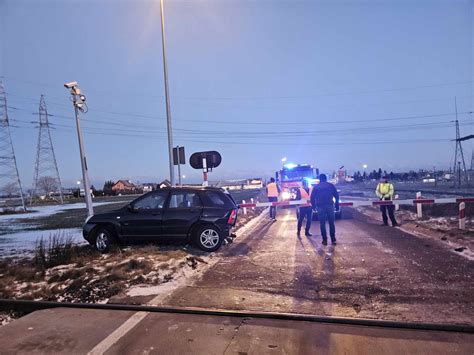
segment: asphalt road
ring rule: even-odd
[[[474,263],[432,242],[420,239],[396,228],[379,226],[380,222],[371,220],[356,211],[351,212],[353,218],[336,221],[338,246],[322,246],[318,221],[313,222],[312,229],[313,237],[296,237],[296,218],[294,209],[280,209],[277,223],[265,219],[244,236],[238,237],[232,246],[225,249],[218,263],[206,272],[201,279],[176,291],[162,303],[168,306],[186,306],[207,308],[306,313],[320,315],[374,318],[397,320],[455,323],[471,323],[474,318]]]
[[[474,291],[473,280],[474,263],[446,250],[434,242],[427,242],[395,228],[383,227],[354,211],[353,218],[337,221],[338,246],[321,246],[317,222],[313,222],[313,237],[297,237],[295,231],[295,210],[279,210],[278,221],[273,223],[264,219],[221,251],[219,259],[201,277],[177,289],[158,304],[166,306],[266,311],[443,323],[472,323]],[[275,320],[96,310],[53,309],[30,314],[0,329],[1,352],[24,352],[101,353],[200,353],[211,354],[236,353],[244,354],[281,353],[335,353],[438,354],[453,353],[472,354],[474,350],[474,335],[467,334],[361,327]]]

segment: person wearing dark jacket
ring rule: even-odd
[[[326,220],[329,225],[329,231],[332,244],[336,245],[335,230],[335,208],[339,210],[339,196],[337,190],[333,184],[327,182],[327,177],[324,173],[319,176],[320,183],[313,187],[311,195],[311,205],[317,210],[320,223],[320,227],[322,238],[322,244],[327,246]]]

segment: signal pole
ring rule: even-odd
[[[85,103],[86,97],[82,95],[77,83],[78,82],[71,82],[64,85],[66,88],[70,89],[71,99],[75,112],[76,125],[78,138],[80,155],[83,179],[83,183],[85,192],[85,196],[86,204],[88,212],[88,218],[94,215],[93,208],[88,171],[87,161],[85,156],[85,152],[82,132],[80,124],[80,117],[79,112],[86,113],[88,109]]]
[[[171,112],[169,96],[168,74],[167,70],[166,49],[165,36],[164,9],[164,0],[160,0],[161,24],[162,46],[163,65],[164,77],[164,84],[166,105],[167,125],[168,146],[169,154],[169,160],[170,182],[173,187],[175,184],[174,170],[173,159],[173,150],[172,131]]]

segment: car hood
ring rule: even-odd
[[[105,220],[114,219],[118,216],[122,215],[125,209],[126,208],[121,208],[119,209],[110,211],[102,213],[95,214],[86,222],[88,223],[92,223],[101,221]]]

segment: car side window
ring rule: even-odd
[[[213,191],[207,191],[206,190],[205,195],[211,206],[220,207],[221,207],[225,206],[225,202],[221,196],[217,193]]]
[[[202,204],[199,197],[197,193],[191,192],[173,192],[170,199],[169,208],[187,208],[200,207],[203,205]]]
[[[148,195],[134,203],[134,208],[137,210],[160,209],[163,208],[167,196],[167,192],[163,191],[158,191]]]

